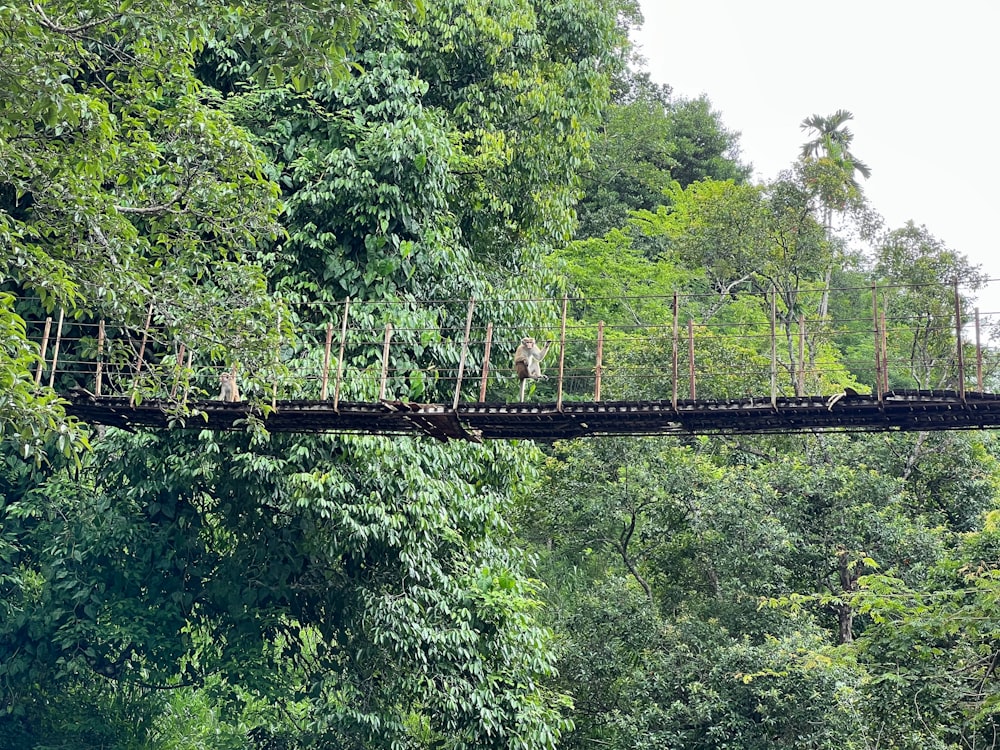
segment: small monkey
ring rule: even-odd
[[[235,366],[230,372],[223,372],[220,376],[220,393],[219,400],[225,402],[240,402],[240,396],[237,382]]]
[[[523,402],[527,379],[535,380],[544,379],[546,376],[542,374],[540,363],[547,352],[552,342],[548,340],[542,348],[538,347],[533,337],[523,337],[515,353],[514,358],[515,369],[520,382],[520,401]]]

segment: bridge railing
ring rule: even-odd
[[[100,396],[126,396],[135,401],[156,398],[182,404],[218,398],[220,374],[236,371],[244,396],[261,402],[303,399],[329,401],[334,407],[344,402],[409,401],[446,404],[517,401],[520,384],[513,368],[513,353],[524,334],[552,344],[542,364],[547,379],[529,383],[527,399],[533,402],[771,398],[794,395],[829,395],[847,388],[878,394],[900,389],[996,391],[1000,356],[997,343],[1000,313],[965,310],[956,289],[953,304],[915,305],[904,287],[854,290],[840,297],[839,315],[818,316],[786,306],[777,294],[710,305],[701,294],[654,299],[659,313],[652,322],[582,323],[572,314],[594,300],[529,300],[522,303],[545,309],[534,326],[516,325],[500,313],[511,301],[438,301],[432,304],[346,301],[340,305],[306,311],[293,337],[279,340],[271,361],[243,362],[239,351],[220,357],[215,349],[182,338],[150,315],[143,326],[128,326],[100,320],[70,320],[60,313],[26,320],[29,337],[38,342],[41,357],[35,382],[66,392],[77,386]],[[634,298],[631,308],[648,308],[651,298]]]

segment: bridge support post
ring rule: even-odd
[[[777,293],[776,289],[772,284],[771,292],[770,327],[771,353],[771,370],[770,374],[771,380],[771,404],[773,408],[777,409],[777,355],[776,332],[777,300]]]
[[[153,308],[153,303],[151,300],[149,306],[136,366],[135,376],[133,380],[132,391],[130,397],[130,406],[135,406],[135,398],[144,358],[145,349],[147,344],[149,331],[151,324]]]
[[[564,295],[562,305],[561,322],[559,366],[557,388],[557,401],[556,405],[557,411],[562,411],[563,407],[563,389],[564,369],[566,342],[566,326],[568,302],[568,297]]]
[[[333,326],[332,322],[327,322],[324,356],[321,389],[321,400],[324,401],[327,399],[328,384],[333,330]]]
[[[965,370],[962,331],[962,320],[961,301],[959,293],[959,287],[958,278],[956,277],[953,282],[955,313],[956,347],[958,375],[957,384],[960,397],[964,404],[966,399],[965,380]]]
[[[599,321],[597,331],[596,357],[595,372],[595,383],[594,398],[595,402],[601,401],[601,385],[603,354],[604,326],[604,321]]]
[[[679,338],[679,330],[678,326],[679,318],[679,305],[676,291],[673,296],[673,329],[672,352],[672,409],[677,412],[678,394],[679,365],[678,360]]]
[[[64,308],[60,308],[60,312],[54,345],[52,363],[50,371],[49,384],[50,389],[54,386],[54,382],[57,366],[64,320]],[[147,330],[149,324],[147,320]]]
[[[334,390],[333,408],[336,413],[339,407],[340,390],[343,372],[343,366],[346,343],[346,334],[351,300],[348,296],[345,301],[341,330],[340,344]]]
[[[49,337],[51,331],[52,317],[47,317],[45,323],[40,350],[40,358],[36,369],[35,382],[35,386],[39,388],[46,360],[46,355]]]
[[[95,387],[94,394],[99,397],[102,395],[103,355],[105,342],[105,321],[101,319],[98,326],[98,334],[97,359],[95,377]]]
[[[492,337],[493,333],[493,323],[489,322],[487,326],[486,335],[483,364],[482,370],[479,399],[480,403],[485,402],[490,362]]]
[[[456,381],[456,385],[452,407],[453,411],[457,411],[461,393],[461,388],[464,372],[464,368],[468,352],[475,302],[474,298],[469,300],[466,324],[464,332],[463,344]]]
[[[976,349],[977,389],[979,393],[984,393],[983,374],[983,367],[981,341],[980,334],[980,312],[978,306],[975,310],[975,327]]]

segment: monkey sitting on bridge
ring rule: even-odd
[[[236,374],[235,364],[230,372],[223,372],[220,376],[220,393],[219,400],[225,402],[239,402],[241,401]]]
[[[515,353],[514,358],[515,370],[520,381],[520,401],[523,403],[526,383],[528,379],[534,380],[545,379],[540,366],[540,362],[547,352],[552,342],[548,340],[543,347],[539,348],[533,337],[523,337]]]

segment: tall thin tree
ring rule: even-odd
[[[811,115],[802,121],[801,128],[816,136],[802,145],[801,157],[804,162],[826,160],[835,164],[843,178],[842,186],[851,192],[859,193],[861,189],[855,177],[855,172],[867,180],[871,175],[871,169],[849,150],[855,135],[845,124],[853,118],[853,114],[847,110],[841,109],[829,116]],[[824,195],[821,191],[821,198],[823,205],[823,222],[828,242],[833,240],[833,232],[832,223],[835,204],[829,195]],[[824,286],[819,309],[819,316],[822,320],[827,316],[832,275],[832,261],[825,271]]]

